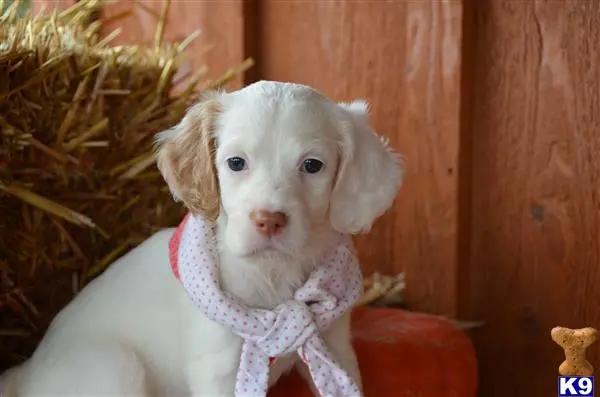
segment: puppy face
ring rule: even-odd
[[[311,235],[314,239],[331,230],[328,220],[329,201],[339,162],[337,141],[333,132],[337,127],[328,113],[326,103],[311,92],[294,94],[274,86],[226,95],[222,98],[223,112],[217,123],[217,141],[216,164],[221,194],[221,202],[225,223],[225,242],[233,252],[243,255],[264,250],[274,250],[294,254],[308,246]],[[276,222],[272,231],[261,234],[261,221]]]
[[[191,109],[180,124],[159,136],[158,165],[174,195],[183,201],[191,211],[218,222],[223,246],[236,255],[304,255],[309,252],[318,254],[337,233],[355,233],[369,228],[373,221],[390,206],[400,185],[402,171],[399,160],[371,130],[368,122],[366,103],[335,104],[306,86],[273,82],[259,82],[233,93],[209,93]]]

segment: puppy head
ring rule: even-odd
[[[373,221],[390,206],[400,185],[402,171],[397,156],[389,151],[385,143],[374,134],[369,126],[364,102],[337,105],[306,86],[273,82],[259,82],[232,93],[208,93],[190,110],[180,124],[158,136],[158,165],[174,196],[182,200],[191,212],[202,215],[206,220],[218,220],[221,244],[232,253],[241,256],[254,255],[319,256],[338,233],[355,233],[369,228]]]

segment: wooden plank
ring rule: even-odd
[[[406,270],[408,282],[407,300],[413,309],[453,315],[457,309],[457,207],[460,77],[461,2],[318,2],[265,0],[261,7],[261,30],[260,67],[263,78],[304,83],[315,87],[332,98],[342,101],[364,96],[372,105],[375,130],[391,138],[392,145],[406,155],[407,169],[405,184],[392,210],[377,223],[369,235],[356,238],[366,273],[376,270],[391,273]]]
[[[472,211],[471,314],[487,324],[474,334],[482,371],[481,395],[488,397],[513,395],[539,397],[556,396],[556,376],[563,352],[550,340],[549,331],[555,325],[579,327],[600,325],[600,160],[600,136],[597,129],[600,124],[600,3],[589,1],[552,2],[548,1],[508,2],[486,0],[477,4],[477,66],[474,88]],[[600,363],[600,343],[590,349],[589,359],[598,367]]]
[[[227,70],[240,64],[247,57],[244,42],[245,23],[244,18],[244,5],[242,0],[230,0],[226,1],[171,1],[164,36],[165,41],[181,41],[200,28],[202,34],[186,50],[187,61],[181,68],[181,75],[188,73],[194,74],[205,65],[210,68],[207,77],[213,79],[218,77]],[[103,32],[107,33],[121,27],[122,33],[112,42],[116,44],[150,44],[154,42],[157,21],[165,2],[153,0],[138,0],[135,5],[130,2],[117,2],[104,7],[103,19],[108,21]],[[236,88],[241,86],[245,76],[240,76],[227,87]],[[133,11],[125,18],[120,18],[129,10]]]

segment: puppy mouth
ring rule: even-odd
[[[273,256],[285,254],[286,250],[282,246],[272,239],[267,240],[262,242],[256,245],[248,250],[247,256],[255,256],[257,257],[262,256]]]
[[[259,246],[255,247],[250,250],[249,255],[273,254],[279,252],[281,252],[281,250],[277,248],[270,242],[263,244]]]

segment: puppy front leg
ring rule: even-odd
[[[233,397],[234,395],[237,371],[239,366],[239,362],[241,349],[241,343],[234,335],[227,344],[214,344],[210,350],[196,356],[192,359],[187,368],[187,378],[191,397]]]
[[[185,359],[185,366],[189,397],[233,397],[243,340],[228,329],[200,315],[187,316],[182,327],[185,342],[182,346]]]
[[[322,335],[324,341],[331,352],[339,362],[341,366],[354,380],[362,391],[362,382],[357,359],[351,342],[350,321],[350,312],[341,317],[326,331]],[[307,365],[302,362],[298,362],[297,368],[300,373],[308,383],[314,395],[318,396],[319,394],[309,372]],[[350,397],[357,397],[355,396],[347,396]]]
[[[232,368],[232,364],[234,360],[239,358],[225,351],[219,353],[204,355],[202,359],[190,365],[188,371],[187,377],[192,397],[234,397],[237,367]]]
[[[351,318],[349,312],[339,319],[324,333],[323,338],[332,353],[337,359],[341,366],[352,378],[356,383],[362,392],[362,380],[358,363],[352,342],[350,323]]]

